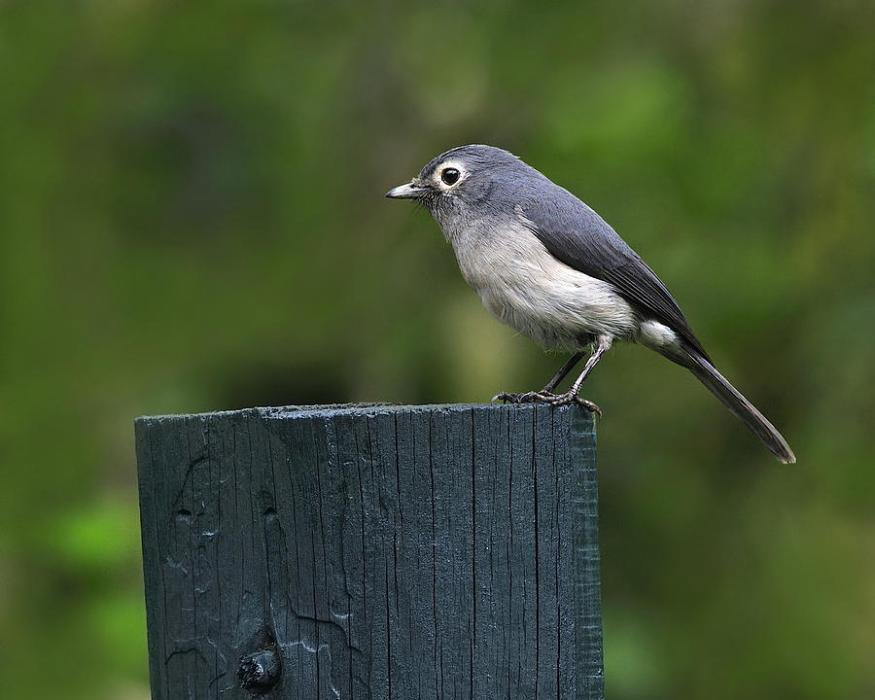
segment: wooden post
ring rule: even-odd
[[[258,409],[201,415],[140,418],[136,423],[152,695],[157,700],[261,697],[308,700],[357,698],[599,699],[603,697],[600,593],[594,430],[591,415],[578,407],[518,406],[383,406],[379,405]]]

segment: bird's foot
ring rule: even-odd
[[[565,405],[576,404],[596,414],[601,418],[602,412],[599,406],[595,403],[587,399],[582,398],[577,393],[572,390],[561,394],[554,394],[543,392],[544,400],[554,406],[561,406]]]
[[[562,394],[556,394],[543,390],[538,392],[533,391],[521,393],[513,393],[503,392],[495,396],[492,400],[515,404],[540,402],[547,403],[553,406],[559,406],[568,405],[574,403],[596,414],[601,418],[602,412],[599,406],[593,402],[583,398],[574,392],[570,391]]]
[[[541,400],[545,400],[542,396],[543,392],[538,392],[530,391],[528,392],[518,393],[502,392],[492,397],[492,402],[499,401],[505,403],[517,404],[522,403],[532,403]]]

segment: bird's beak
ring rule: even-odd
[[[409,183],[401,185],[392,189],[385,194],[387,198],[399,199],[408,198],[417,199],[427,192],[428,188],[420,185],[414,180]]]

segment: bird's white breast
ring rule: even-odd
[[[447,235],[453,246],[464,278],[478,293],[487,309],[500,320],[549,348],[577,349],[588,343],[592,336],[606,333],[615,338],[632,338],[637,331],[637,317],[630,305],[614,291],[610,284],[577,271],[552,256],[534,234],[521,223],[513,222],[498,230],[476,226]]]

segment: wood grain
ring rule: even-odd
[[[603,697],[595,442],[592,416],[577,407],[452,405],[415,407],[351,406],[251,410],[188,416],[141,418],[136,423],[152,693],[156,700],[263,697],[313,700],[325,698],[570,698],[592,700]]]

